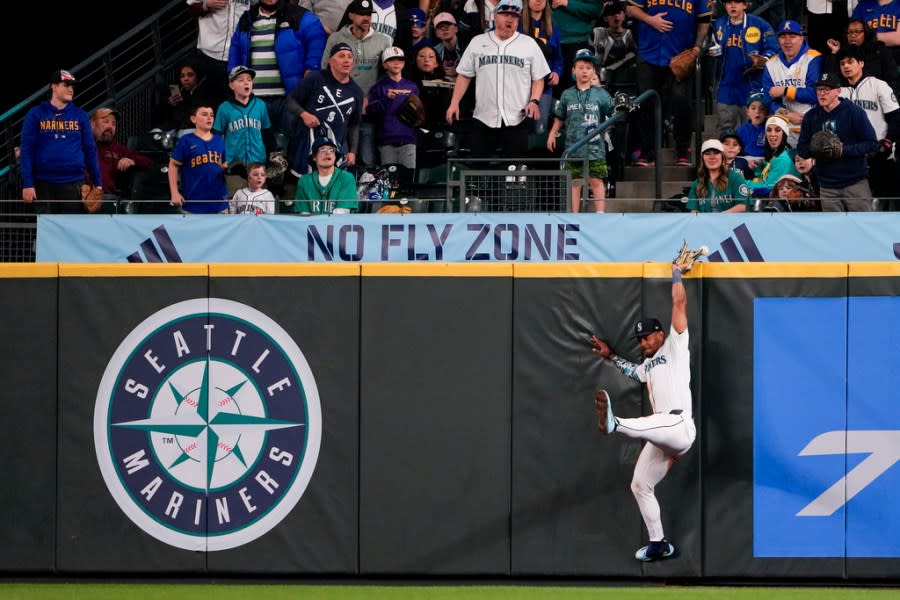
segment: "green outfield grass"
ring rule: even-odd
[[[233,600],[285,600],[302,599],[325,600],[586,600],[853,600],[885,600],[900,596],[899,589],[852,587],[767,587],[657,586],[637,585],[629,587],[594,587],[587,585],[564,587],[533,585],[471,585],[457,586],[435,585],[420,586],[269,584],[235,584],[95,583],[0,583],[0,599],[7,600]]]

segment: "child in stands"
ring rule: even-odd
[[[229,207],[227,198],[228,194],[224,173],[228,166],[225,157],[225,145],[223,137],[212,130],[214,119],[214,108],[208,104],[200,103],[193,107],[190,118],[195,127],[193,131],[183,134],[172,151],[169,163],[168,178],[172,205],[181,208],[184,212],[206,214],[227,212]]]
[[[275,214],[275,198],[271,192],[265,188],[266,178],[265,164],[260,163],[252,163],[247,166],[247,186],[236,191],[231,200],[229,210],[230,214]]]
[[[589,50],[583,49],[576,52],[572,72],[575,78],[575,84],[563,91],[554,113],[553,123],[548,135],[547,148],[552,153],[555,149],[558,135],[565,121],[565,147],[571,146],[613,113],[613,99],[604,88],[592,85],[592,79],[596,74],[596,56]],[[574,213],[581,212],[581,198],[582,178],[587,175],[594,203],[586,212],[605,212],[605,180],[609,174],[606,159],[606,144],[604,136],[599,136],[583,146],[571,155],[572,161],[566,163],[565,168],[573,174],[572,197],[572,209]],[[584,159],[587,159],[588,173],[584,173]]]
[[[754,175],[753,169],[751,169],[747,160],[741,155],[743,152],[743,145],[740,137],[734,129],[726,129],[720,134],[719,139],[723,146],[725,155],[726,166],[728,169],[738,171],[746,179],[751,179]]]
[[[419,91],[417,85],[402,76],[405,65],[405,55],[402,49],[394,46],[385,49],[382,54],[382,63],[386,73],[372,88],[369,93],[367,113],[377,123],[375,140],[381,160],[381,164],[399,164],[410,169],[416,169],[416,131],[397,117],[397,111],[407,100],[411,94],[418,95]]]
[[[743,147],[743,155],[748,161],[751,168],[755,168],[765,155],[765,122],[768,116],[768,111],[763,93],[752,93],[748,99],[746,109],[747,122],[740,126],[737,131]]]

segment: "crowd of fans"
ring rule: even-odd
[[[555,157],[614,113],[613,94],[623,90],[634,95],[651,88],[659,93],[678,166],[693,166],[694,74],[675,73],[669,64],[679,54],[703,63],[704,82],[715,101],[718,136],[703,143],[688,208],[695,211],[778,210],[900,210],[895,148],[900,129],[900,107],[897,102],[900,0],[817,0],[777,2],[759,16],[747,0],[716,2],[621,0],[404,0],[186,0],[189,18],[198,19],[197,52],[178,69],[178,79],[158,91],[153,114],[154,127],[178,139],[169,157],[168,184],[171,205],[186,212],[340,213],[366,210],[357,200],[356,173],[390,163],[411,171],[422,166],[427,137],[453,130],[475,157],[519,158],[538,136],[537,151]],[[124,194],[116,176],[148,167],[147,158],[113,141],[119,111],[109,105],[87,114],[73,102],[76,77],[58,70],[50,79],[51,98],[30,111],[23,122],[20,153],[24,201],[38,212],[82,212],[82,205],[71,201],[86,182],[101,186],[112,200]],[[647,168],[660,159],[647,144],[659,126],[645,105],[633,113],[629,123],[571,153],[566,167],[578,183],[573,192],[573,210],[602,212],[606,181],[626,163]],[[580,199],[580,178],[588,177],[593,202]],[[838,139],[822,151],[817,132],[829,131]]]

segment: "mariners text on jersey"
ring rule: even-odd
[[[659,356],[652,359],[648,360],[643,363],[644,371],[646,373],[650,373],[651,369],[659,365],[667,364],[666,356]]]
[[[228,123],[228,128],[229,132],[236,132],[244,128],[263,129],[261,120],[244,115]]]
[[[72,120],[41,120],[39,124],[41,131],[48,132],[59,132],[80,131],[80,127],[78,121]]]
[[[508,64],[523,68],[525,67],[525,60],[518,57],[506,55],[487,55],[479,57],[478,62],[478,66],[481,67],[492,64]]]

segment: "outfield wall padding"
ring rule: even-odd
[[[870,580],[895,581],[900,566],[895,501],[900,485],[900,470],[891,464],[862,485],[853,484],[865,459],[890,451],[900,413],[896,339],[900,336],[900,266],[894,263],[804,264],[704,264],[686,280],[697,441],[657,488],[666,534],[678,546],[675,559],[645,565],[632,555],[648,538],[629,487],[641,442],[599,434],[592,400],[598,388],[608,389],[621,416],[637,416],[649,410],[647,390],[591,354],[590,334],[603,336],[621,356],[639,362],[632,324],[641,317],[658,316],[667,330],[671,319],[671,286],[666,263],[466,265],[335,265],[33,265],[0,267],[3,304],[4,361],[4,507],[0,522],[6,544],[0,554],[0,572],[74,576],[99,574],[381,577],[579,577]],[[144,532],[123,513],[107,489],[95,453],[95,409],[100,381],[119,343],[148,316],[179,301],[216,297],[252,307],[278,324],[302,351],[314,376],[321,404],[322,438],[315,470],[299,502],[271,531],[241,546],[210,552],[176,548]],[[859,493],[829,495],[823,491],[846,482]],[[842,430],[851,447],[834,449]]]

